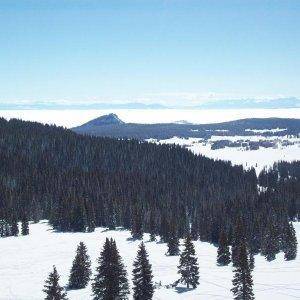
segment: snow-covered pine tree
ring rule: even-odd
[[[154,288],[152,280],[153,277],[151,264],[149,263],[148,256],[144,243],[142,242],[139,247],[138,251],[137,256],[133,264],[133,287],[134,293],[133,298],[136,300],[148,300],[152,299],[154,292]]]
[[[180,262],[178,268],[178,272],[181,276],[179,280],[179,282],[186,284],[188,289],[191,285],[194,289],[195,288],[199,285],[199,270],[197,258],[195,253],[195,249],[191,239],[190,235],[188,235],[185,240],[184,243],[184,249],[181,254],[180,257]]]
[[[77,248],[75,258],[74,258],[70,274],[68,287],[71,289],[78,289],[85,288],[87,285],[90,279],[91,273],[91,262],[88,254],[87,251],[86,245],[82,242],[80,242]]]
[[[235,300],[254,300],[253,287],[253,283],[250,266],[249,267],[248,253],[245,241],[241,239],[241,243],[239,246],[238,256],[236,259],[236,265],[234,269],[234,277],[232,281],[233,285],[232,291]]]
[[[221,266],[225,266],[229,264],[231,261],[231,257],[229,248],[228,241],[226,234],[224,230],[221,230],[219,239],[217,255],[217,265]]]
[[[293,260],[296,258],[297,254],[297,240],[295,230],[292,223],[289,223],[288,228],[287,226],[285,237],[283,242],[283,246],[284,256],[285,260]]]
[[[45,283],[44,287],[43,292],[46,293],[46,297],[45,300],[67,300],[67,295],[64,291],[64,290],[59,284],[59,280],[60,276],[59,276],[55,266],[53,266],[53,271],[50,273],[48,278]]]
[[[121,300],[128,299],[129,289],[126,271],[123,264],[114,240],[107,238],[104,245],[103,249],[98,260],[98,266],[96,269],[96,275],[93,281],[92,287],[94,300],[101,300],[103,299],[108,300],[113,299],[117,299]]]

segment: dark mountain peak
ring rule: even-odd
[[[86,125],[98,126],[105,125],[116,125],[125,124],[116,114],[112,113],[109,114],[105,115],[104,115],[97,118],[86,123]]]

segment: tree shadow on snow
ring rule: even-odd
[[[193,290],[193,288],[181,287],[175,287],[175,291],[179,294],[191,291]]]

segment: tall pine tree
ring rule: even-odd
[[[70,274],[68,287],[71,289],[78,289],[85,288],[87,285],[90,279],[91,273],[91,262],[89,257],[87,253],[87,249],[84,243],[80,242],[77,248],[76,253],[75,259],[74,259]]]
[[[11,234],[14,236],[18,236],[19,232],[19,228],[17,219],[14,217],[11,224]]]
[[[97,272],[92,285],[93,295],[93,300],[108,300],[119,299],[121,300],[128,299],[129,289],[126,270],[125,269],[118,251],[116,245],[115,241],[107,238],[104,245],[103,249],[98,260],[98,266],[95,272]]]
[[[152,280],[153,277],[151,264],[149,263],[148,256],[144,243],[142,242],[139,247],[136,259],[133,264],[133,285],[134,294],[133,296],[135,300],[148,300],[152,299],[154,292],[154,288]]]
[[[179,254],[180,253],[179,246],[179,241],[178,234],[176,226],[176,223],[174,219],[171,219],[169,226],[170,230],[169,229],[168,246],[168,252],[167,254],[171,256],[175,256]]]
[[[297,254],[297,240],[295,230],[292,223],[290,223],[287,228],[286,231],[285,237],[283,242],[283,246],[284,256],[285,260],[293,260],[296,258]]]
[[[220,236],[219,239],[217,255],[217,264],[220,266],[224,266],[228,265],[231,261],[231,257],[230,253],[229,246],[226,234],[224,230],[221,230]]]
[[[138,207],[139,206],[135,205],[133,211],[132,217],[131,232],[133,239],[142,239],[143,237],[143,223],[141,211]]]
[[[234,299],[239,300],[254,300],[253,287],[253,283],[250,266],[249,267],[248,253],[245,241],[242,240],[238,250],[238,255],[236,259],[236,265],[234,269],[233,287],[231,290],[234,296]]]
[[[178,272],[181,276],[179,280],[179,282],[180,282],[187,285],[188,289],[191,285],[194,289],[195,288],[199,285],[199,270],[198,263],[193,243],[192,242],[191,237],[189,234],[185,240],[184,244],[184,248],[185,247],[181,254],[180,258],[180,262],[178,268]]]
[[[59,284],[59,280],[60,276],[59,276],[55,266],[53,266],[53,271],[50,273],[48,278],[45,283],[44,287],[43,292],[46,293],[46,297],[45,300],[67,300],[66,296],[67,296],[63,289]]]
[[[27,218],[27,216],[24,216],[22,220],[21,227],[21,231],[22,235],[29,235],[29,222]]]

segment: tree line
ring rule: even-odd
[[[175,253],[179,238],[184,238],[190,233],[193,240],[205,241],[218,245],[221,235],[225,235],[229,246],[234,244],[234,232],[238,218],[242,220],[246,239],[252,254],[284,251],[290,232],[289,219],[298,217],[299,185],[293,175],[284,177],[283,166],[275,188],[273,180],[263,180],[271,177],[270,172],[257,177],[254,169],[245,170],[240,166],[232,166],[230,162],[214,160],[193,153],[176,145],[160,145],[134,140],[121,140],[80,135],[64,128],[13,119],[9,121],[0,118],[0,231],[5,236],[15,234],[16,222],[21,221],[25,224],[30,220],[35,222],[47,218],[56,230],[78,232],[93,231],[97,225],[113,229],[119,226],[131,230],[133,238],[141,238],[145,232],[150,233],[153,240],[158,238],[169,244],[170,254]],[[289,167],[293,172],[298,174],[299,165],[295,164]],[[267,188],[265,192],[258,191],[257,184]],[[269,236],[275,244],[269,245]]]

